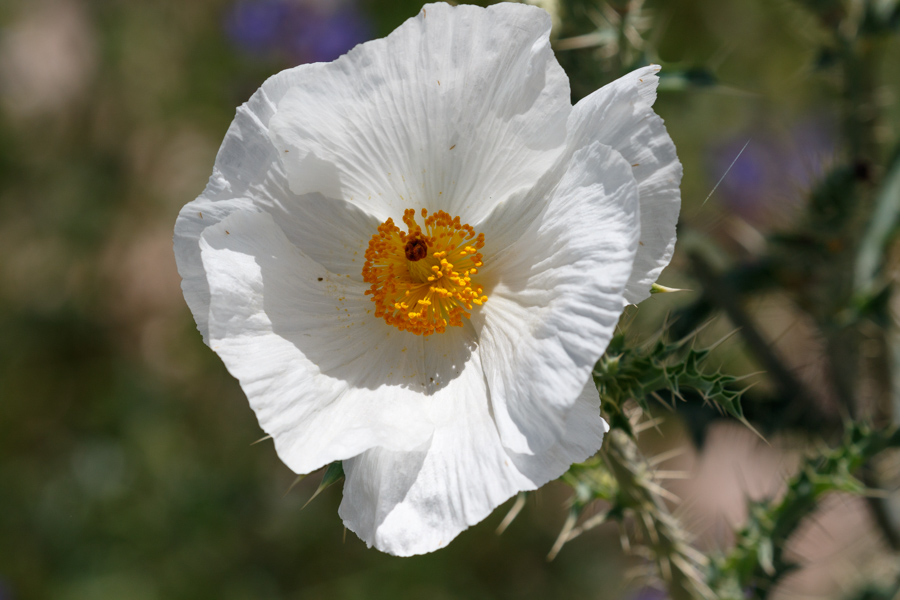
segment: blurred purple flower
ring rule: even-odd
[[[758,225],[771,224],[802,205],[808,191],[824,174],[833,161],[836,151],[834,130],[830,123],[821,119],[808,119],[795,124],[782,136],[769,133],[743,133],[713,145],[707,153],[707,168],[710,180],[714,183],[725,175],[715,194],[729,210]],[[733,160],[735,164],[728,170]]]
[[[355,4],[347,2],[329,8],[327,4],[310,0],[237,0],[226,17],[225,30],[231,41],[242,50],[253,55],[280,55],[295,63],[331,61],[372,36],[369,23],[359,12]]]
[[[280,36],[280,30],[288,11],[288,5],[281,0],[259,0],[257,1],[239,1],[232,8],[227,18],[226,25],[226,30],[230,39],[237,45],[243,49],[255,53],[263,53],[269,51]]]
[[[667,593],[656,588],[646,587],[639,590],[630,597],[630,600],[668,600],[669,597]]]
[[[297,39],[296,53],[304,53],[316,62],[332,61],[346,52],[357,44],[369,38],[371,33],[368,24],[356,11],[342,10],[322,18],[316,28],[307,32],[305,39]]]

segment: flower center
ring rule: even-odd
[[[471,278],[483,264],[483,256],[478,252],[484,245],[484,234],[477,234],[469,224],[461,224],[459,219],[440,210],[429,216],[426,209],[422,209],[421,215],[424,220],[424,229],[417,224],[414,209],[404,211],[403,221],[409,231],[405,234],[390,218],[380,225],[376,234],[372,236],[365,254],[366,261],[362,270],[363,279],[372,286],[366,292],[376,304],[375,315],[401,330],[421,335],[444,332],[447,326],[462,326],[462,317],[469,318],[474,305],[481,305],[487,300],[482,287],[474,283]]]

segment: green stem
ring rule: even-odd
[[[707,600],[715,597],[704,581],[702,556],[688,544],[688,536],[678,521],[669,511],[651,479],[649,468],[631,438],[624,432],[612,429],[607,435],[602,455],[619,486],[619,504],[632,510],[635,515],[635,524],[640,530],[645,543],[651,550],[661,576],[672,600]]]

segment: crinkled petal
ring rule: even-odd
[[[209,226],[217,223],[236,211],[251,211],[256,210],[251,200],[242,197],[216,201],[203,196],[183,207],[176,222],[174,240],[174,252],[179,273],[182,278],[182,291],[205,343],[209,344],[208,333],[208,322],[210,291],[207,277],[200,254],[199,240],[204,230]]]
[[[493,206],[518,191],[530,188],[553,164],[565,146],[565,126],[570,110],[568,81],[549,47],[550,16],[536,7],[503,3],[487,8],[430,4],[386,38],[362,44],[332,63],[297,72],[296,84],[281,100],[269,128],[295,194],[317,192],[354,203],[381,220],[392,217],[397,221],[406,207],[442,210],[474,222],[488,214]]]
[[[204,230],[236,211],[267,211],[273,215],[292,241],[308,255],[334,273],[360,278],[361,263],[353,265],[353,259],[364,251],[368,238],[379,222],[343,201],[323,199],[318,193],[300,197],[290,191],[278,152],[269,137],[268,126],[278,103],[289,89],[305,78],[300,73],[318,69],[316,65],[302,65],[270,77],[245,104],[239,107],[220,147],[209,183],[201,195],[182,209],[175,225],[174,248],[184,294],[204,341],[208,343],[209,287],[200,254],[199,239]],[[308,233],[334,223],[343,234],[317,237],[311,244]]]
[[[255,197],[213,200],[204,195],[189,204],[182,210],[176,225],[175,252],[185,297],[206,343],[208,339],[209,288],[208,277],[200,257],[199,241],[205,229],[217,223],[236,211],[267,212],[272,216],[289,239],[300,251],[334,275],[362,281],[361,271],[368,242],[380,222],[355,206],[340,200],[328,199],[314,193],[299,198],[285,188],[280,194],[274,189],[278,186],[273,175],[255,191]]]
[[[480,338],[480,349],[491,394],[493,413],[505,447],[520,454],[535,454],[556,444],[564,435],[567,413],[582,390],[585,380],[607,345],[624,305],[623,290],[629,279],[638,241],[640,222],[637,187],[629,164],[614,150],[597,142],[574,153],[559,181],[546,198],[540,186],[520,202],[501,205],[481,226],[489,242],[497,234],[496,244],[504,250],[492,255],[485,245],[485,255],[490,257],[479,274],[489,299],[472,317]],[[533,221],[510,227],[517,215],[540,211]]]
[[[531,484],[516,468],[502,446],[490,415],[490,408],[477,354],[473,353],[470,359],[474,364],[447,388],[453,391],[433,406],[441,413],[434,418],[438,422],[430,443],[411,452],[373,449],[343,463],[346,476],[343,499],[339,512],[346,526],[369,545],[392,554],[404,556],[429,552],[445,546],[463,530],[482,520],[498,505],[522,489],[531,489]]]
[[[652,65],[635,71],[605,86],[583,99],[575,106],[568,123],[569,138],[568,147],[572,151],[598,141],[617,150],[632,167],[640,196],[641,234],[633,271],[626,288],[626,298],[629,303],[637,303],[649,297],[651,286],[671,259],[676,238],[676,225],[680,208],[680,187],[682,168],[674,145],[665,128],[664,121],[651,109],[656,96],[658,66]]]
[[[204,231],[199,245],[210,288],[210,344],[241,384],[264,430],[273,437],[278,455],[297,473],[306,473],[336,460],[349,458],[376,446],[400,450],[414,449],[428,440],[434,427],[427,413],[429,383],[424,377],[422,339],[398,330],[371,316],[371,300],[364,295],[365,285],[346,278],[337,277],[296,250],[268,213],[236,212]],[[447,379],[453,378],[438,366],[433,367]]]
[[[529,479],[536,488],[564,474],[573,463],[582,462],[593,455],[600,449],[604,434],[610,428],[600,415],[600,401],[599,392],[590,377],[566,418],[565,433],[556,444],[544,451],[537,454],[510,454],[518,470]]]
[[[428,5],[387,38],[361,45],[334,63],[305,65],[273,76],[237,113],[218,155],[212,178],[203,194],[183,209],[176,224],[175,249],[185,295],[204,338],[239,380],[264,430],[273,437],[279,457],[299,474],[342,459],[347,477],[340,515],[367,543],[394,554],[411,555],[439,549],[518,491],[534,489],[597,451],[606,430],[589,372],[607,344],[624,304],[642,299],[672,254],[681,168],[661,120],[651,111],[657,83],[653,70],[638,71],[597,92],[571,109],[567,80],[549,48],[549,17],[534,7],[505,3],[489,7]],[[457,214],[487,235],[486,264],[478,276],[490,300],[459,328],[425,338],[399,331],[376,318],[360,273],[367,243],[381,221],[411,207]]]
[[[433,551],[446,545],[462,531],[486,517],[494,508],[519,491],[532,490],[562,475],[573,462],[585,460],[599,449],[607,426],[599,414],[599,394],[591,381],[585,386],[568,416],[566,434],[560,442],[538,455],[512,455],[504,449],[492,424],[486,396],[478,393],[477,369],[472,369],[471,393],[445,398],[449,410],[430,443],[406,452],[374,448],[344,463],[346,479],[340,513],[345,525],[369,545],[392,554],[405,556]]]

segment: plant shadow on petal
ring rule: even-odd
[[[451,382],[462,374],[477,347],[478,333],[481,325],[475,325],[471,320],[465,320],[462,327],[450,327],[444,333],[436,334],[423,339],[424,372],[427,376],[425,393],[429,395],[433,394],[448,386]]]
[[[279,220],[273,233],[284,240],[277,246],[266,244],[270,249],[230,248],[238,252],[252,252],[260,271],[262,308],[271,325],[272,332],[293,345],[304,358],[313,364],[319,375],[335,380],[335,385],[376,390],[386,387],[399,387],[430,396],[448,385],[462,373],[476,346],[477,332],[470,323],[461,328],[453,327],[427,341],[421,336],[399,330],[374,315],[374,304],[364,292],[369,286],[347,272],[332,272],[325,265],[344,270],[363,264],[333,258],[343,247],[352,255],[354,245],[365,243],[354,238],[345,244],[338,240],[328,248],[313,249],[323,261],[317,261],[291,241],[290,237],[314,237],[317,223],[325,233],[338,232],[341,225],[321,218],[345,213],[351,232],[361,232],[371,217],[345,202],[328,199],[318,195],[307,195],[296,199],[305,201],[305,208]],[[439,349],[426,359],[425,345]],[[287,248],[287,251],[272,252],[275,247]],[[290,234],[285,233],[284,226],[292,229]]]
[[[372,234],[376,232],[380,221],[360,206],[342,199],[333,198],[317,192],[300,195],[294,194],[280,170],[270,172],[255,199],[255,203],[271,214],[290,242],[302,253],[335,275],[362,282],[361,271],[367,246]]]
[[[396,508],[405,501],[423,466],[431,444],[430,440],[416,451],[396,452],[380,448],[374,448],[344,462],[346,478],[339,514],[351,530],[370,543],[374,542],[376,533]],[[401,547],[405,546],[410,540],[399,539],[394,542]]]

